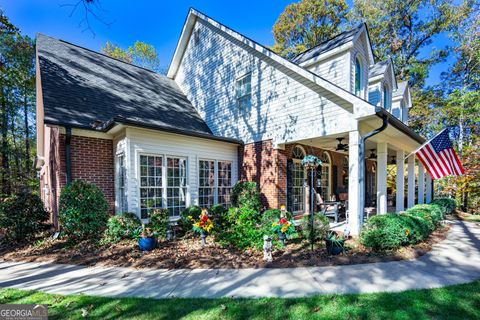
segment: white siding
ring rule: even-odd
[[[126,131],[128,153],[127,167],[128,195],[127,195],[129,211],[134,212],[140,216],[139,190],[139,158],[141,154],[154,154],[170,156],[178,156],[187,158],[187,205],[198,204],[198,159],[206,159],[230,161],[232,164],[232,186],[238,179],[238,146],[234,144],[174,134],[137,129],[128,128]]]
[[[348,56],[347,52],[344,51],[334,56],[330,57],[308,67],[307,69],[348,91],[349,89],[348,84],[349,80],[348,75],[348,66],[347,62]]]
[[[276,62],[266,57],[220,30],[198,18],[193,33],[198,32],[199,43],[194,43],[191,36],[176,75],[176,81],[199,112],[213,132],[218,135],[240,139],[247,143],[254,141],[273,139],[274,143],[280,143],[348,131],[355,127],[355,120],[350,113],[337,104],[346,102],[322,89]],[[252,72],[252,106],[247,110],[238,110],[235,98],[235,80],[248,72]]]
[[[347,90],[353,93],[355,92],[355,61],[357,57],[361,63],[362,75],[362,82],[361,80],[362,93],[361,98],[367,100],[368,74],[370,65],[369,64],[368,50],[366,37],[366,33],[364,31],[361,36],[356,40],[350,54],[349,67],[350,74],[348,86]]]
[[[382,82],[380,81],[375,81],[377,82],[370,83],[368,89],[368,101],[372,104],[376,106],[381,106],[382,102]]]

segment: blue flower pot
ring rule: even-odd
[[[138,239],[138,241],[139,249],[142,251],[149,251],[153,250],[156,246],[156,238],[152,237],[142,238],[142,237]]]
[[[344,244],[345,240],[339,240],[335,242],[336,241],[329,240],[327,239],[325,240],[327,252],[330,255],[337,255],[343,252],[344,250]]]

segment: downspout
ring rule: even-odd
[[[71,139],[72,131],[71,127],[66,127],[66,131],[65,150],[66,172],[66,175],[67,185],[71,183],[72,178],[71,171]]]
[[[361,160],[360,163],[360,178],[359,180],[364,182],[363,188],[360,191],[361,199],[365,200],[365,189],[366,185],[365,181],[366,171],[365,146],[366,140],[374,136],[383,131],[387,128],[388,124],[388,116],[386,113],[382,113],[382,125],[378,128],[371,131],[361,136],[359,148],[359,156]],[[363,224],[363,219],[364,209],[361,213],[360,225]]]

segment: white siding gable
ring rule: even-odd
[[[192,34],[197,33],[198,36],[190,38],[175,75],[175,80],[179,85],[204,119],[214,134],[239,139],[248,142],[271,139],[276,143],[322,136],[352,130],[356,125],[355,117],[346,110],[346,101],[303,78],[277,62],[267,57],[202,19],[197,19]],[[241,111],[237,106],[235,98],[235,80],[251,71],[252,99],[251,109]],[[195,38],[200,41],[194,43]]]
[[[349,57],[348,52],[344,51],[333,56],[329,57],[314,64],[308,66],[307,69],[337,85],[341,87],[346,90],[350,90],[347,85],[349,81],[348,74],[348,65]]]

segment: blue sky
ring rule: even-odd
[[[107,40],[124,47],[131,45],[137,39],[154,45],[159,53],[161,64],[166,66],[169,64],[189,8],[193,7],[199,10],[222,23],[264,45],[273,45],[273,39],[271,31],[273,25],[285,6],[294,0],[288,0],[263,1],[245,0],[233,2],[208,0],[188,1],[184,0],[164,1],[101,0],[101,5],[104,11],[97,11],[109,25],[104,24],[92,18],[91,25],[95,35],[88,31],[83,31],[79,24],[83,17],[83,11],[79,10],[70,18],[72,8],[64,5],[76,3],[76,0],[0,0],[0,6],[15,25],[19,27],[23,33],[33,37],[39,32],[58,38],[98,51]],[[448,68],[448,64],[440,64],[432,68],[427,84],[435,84],[440,82],[440,73]],[[447,43],[449,39],[443,36],[436,40],[438,45]]]

